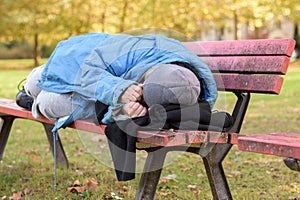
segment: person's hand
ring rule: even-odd
[[[122,108],[122,112],[132,118],[145,116],[147,112],[147,108],[143,106],[138,102],[128,102],[130,103],[126,103]]]
[[[130,85],[120,97],[119,100],[121,103],[125,103],[134,102],[140,101],[142,99],[142,95],[143,85],[141,84],[137,85]]]

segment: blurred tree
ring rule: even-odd
[[[215,0],[206,0],[202,1],[194,0],[112,0],[21,0],[0,0],[0,39],[4,39],[9,41],[18,40],[24,40],[31,41],[34,47],[34,52],[35,64],[38,65],[39,52],[40,46],[47,45],[54,45],[59,41],[73,35],[82,34],[88,32],[104,32],[113,33],[122,32],[135,29],[140,29],[152,27],[156,27],[148,31],[169,30],[173,31],[161,31],[167,34],[178,31],[187,37],[176,38],[184,41],[188,38],[197,39],[201,38],[202,33],[212,34],[211,30],[214,30],[217,39],[223,39],[224,31],[229,29],[233,34],[235,39],[239,39],[239,30],[244,27],[252,31],[245,31],[253,34],[247,37],[259,38],[264,36],[270,26],[274,24],[280,24],[283,18],[291,19],[297,25],[300,19],[300,11],[299,0]],[[134,31],[137,33],[142,31]]]
[[[130,12],[127,13],[127,20],[125,20],[126,25],[126,29],[122,30],[127,30],[136,28],[158,28],[155,30],[160,31],[157,29],[168,29],[179,32],[189,37],[197,36],[201,28],[198,24],[199,18],[203,16],[201,8],[202,3],[196,0],[148,0],[146,1],[136,1],[134,2],[130,1]],[[153,29],[151,29],[151,31],[156,31]]]
[[[76,35],[85,33],[91,30],[93,26],[93,25],[99,18],[98,14],[100,13],[95,10],[100,8],[98,3],[102,1],[80,0],[64,0],[64,3],[61,5],[58,18],[58,22],[56,23],[58,34],[62,34],[64,37],[68,37],[72,35]]]
[[[56,18],[59,13],[57,7],[55,5],[59,6],[59,0],[41,0],[37,1],[27,0],[17,0],[13,1],[5,1],[3,5],[7,16],[10,20],[6,24],[7,27],[4,32],[0,33],[10,40],[32,40],[34,48],[34,54],[35,66],[39,65],[39,39],[40,35],[45,34],[51,34],[55,28],[57,23]]]
[[[296,41],[296,49],[299,50],[300,48],[300,38],[299,34],[300,16],[300,7],[299,0],[291,0],[287,1],[283,0],[277,0],[278,2],[278,7],[280,7],[281,8],[276,10],[275,9],[274,14],[275,12],[277,17],[279,15],[286,18],[290,20],[294,23],[294,29],[293,36]]]

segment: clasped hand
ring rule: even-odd
[[[142,91],[143,89],[143,85],[141,84],[137,85],[130,85],[121,96],[119,100],[121,103],[125,103],[123,107],[122,108],[122,112],[132,118],[138,117],[145,116],[147,112],[147,108],[146,108],[140,104],[141,99],[142,101],[143,95]]]

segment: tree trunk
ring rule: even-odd
[[[125,28],[125,20],[127,15],[128,1],[129,0],[124,0],[124,4],[122,12],[122,14],[120,22],[120,30],[118,31],[123,32]]]
[[[102,27],[101,30],[104,34],[105,31],[106,17],[106,12],[107,8],[106,10],[107,7],[105,3],[104,5],[103,12],[101,16]]]
[[[237,12],[234,8],[233,12],[234,18],[234,40],[238,40],[238,19]]]
[[[299,45],[298,42],[300,42],[299,39],[300,39],[299,32],[299,27],[297,22],[295,22],[294,25],[294,32],[293,37],[296,42],[296,44],[295,48],[298,49],[299,49]]]
[[[298,23],[296,22],[294,22],[294,38],[299,37],[299,30]]]
[[[38,47],[39,49],[38,38],[38,33],[35,33],[34,36],[34,65],[35,67],[39,66],[39,62],[40,58]]]
[[[253,39],[259,39],[260,37],[260,28],[255,26],[254,32],[255,36],[254,35],[255,38]]]

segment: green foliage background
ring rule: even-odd
[[[34,50],[32,53],[37,60],[41,50],[45,51],[45,46],[50,46],[48,53],[51,52],[58,41],[65,39],[72,35],[76,35],[88,32],[98,32],[117,33],[135,29],[140,29],[152,27],[177,31],[192,39],[200,39],[202,33],[212,30],[217,30],[221,39],[221,34],[225,29],[233,32],[235,39],[239,39],[238,33],[245,24],[246,28],[255,32],[254,37],[260,38],[259,29],[267,30],[272,29],[274,25],[279,26],[283,20],[288,20],[298,25],[300,18],[300,6],[298,0],[202,0],[147,0],[143,1],[137,0],[33,0],[0,0],[0,42],[21,41],[25,41],[31,45]],[[47,52],[41,52],[46,55]]]

